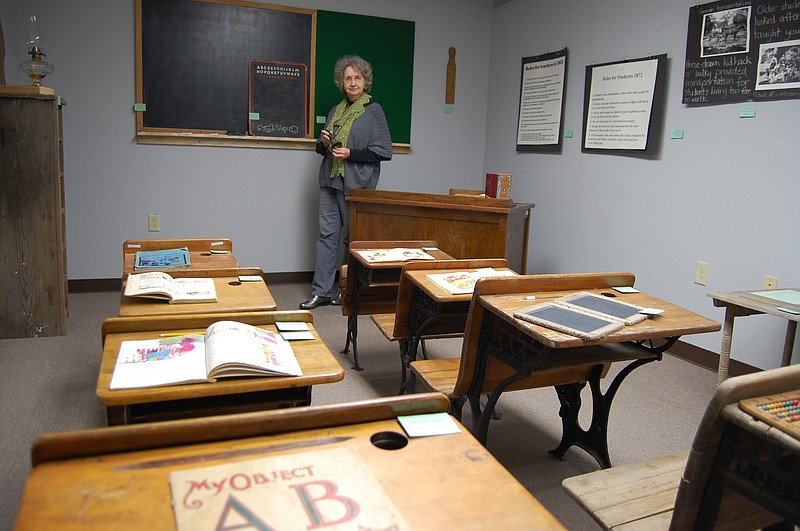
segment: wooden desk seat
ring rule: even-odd
[[[411,363],[412,379],[412,390],[416,389],[417,381],[426,389],[444,393],[451,399],[451,413],[460,419],[462,408],[472,385],[476,367],[481,356],[486,356],[477,349],[484,312],[475,306],[475,299],[482,295],[500,295],[506,293],[519,293],[551,290],[557,288],[563,290],[577,290],[616,286],[633,286],[636,277],[630,273],[595,273],[567,275],[537,275],[480,279],[476,284],[467,320],[465,336],[461,357],[453,358],[415,361]],[[572,355],[569,366],[560,365],[555,370],[543,366],[530,377],[515,383],[510,389],[521,389],[543,387],[585,381],[597,365],[591,360],[596,350],[586,349],[565,349],[559,356],[559,362],[563,363]],[[513,373],[513,369],[496,364],[492,373],[487,373],[483,394],[489,393],[504,379]],[[602,377],[606,374],[610,364],[606,364],[602,371]],[[597,346],[603,349],[614,348],[611,346]]]
[[[412,415],[447,411],[447,402],[440,394],[429,393],[402,397],[385,397],[354,402],[317,406],[308,406],[198,418],[174,420],[160,423],[151,423],[134,426],[120,426],[59,433],[40,434],[34,442],[31,453],[31,462],[34,467],[47,462],[68,459],[158,448],[162,448],[292,432],[309,429],[326,428],[393,418],[399,415]]]
[[[663,529],[679,530],[711,527],[698,521],[701,502],[705,494],[712,468],[727,422],[720,414],[725,407],[747,398],[778,393],[797,388],[797,383],[800,379],[800,366],[796,365],[729,379],[720,384],[708,405],[689,451],[593,472],[565,479],[562,483],[563,488],[603,529],[614,530]],[[778,523],[783,520],[730,489],[725,490],[714,529],[757,529]]]

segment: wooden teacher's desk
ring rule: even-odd
[[[486,441],[489,422],[498,399],[504,391],[554,385],[560,401],[563,433],[561,443],[551,452],[560,459],[572,445],[587,450],[604,468],[610,467],[606,435],[611,403],[624,378],[639,366],[657,360],[683,335],[716,331],[721,328],[718,323],[646,293],[617,293],[609,287],[591,287],[584,281],[593,275],[541,275],[500,278],[488,278],[479,281],[465,334],[464,347],[472,352],[462,352],[462,357],[476,358],[474,376],[468,396],[473,416],[473,432],[480,441]],[[516,318],[513,314],[515,310],[571,294],[577,291],[613,295],[615,300],[646,308],[657,308],[665,312],[633,325],[627,326],[598,340],[588,341]],[[588,380],[592,390],[592,418],[590,427],[584,430],[577,421],[581,405],[580,392]],[[619,372],[603,395],[599,384],[612,362],[631,362]],[[480,411],[480,396],[490,394],[486,406]],[[524,287],[532,288],[514,292],[514,286]],[[621,285],[633,286],[634,277],[630,275],[630,282]],[[602,283],[604,274],[595,274]],[[623,278],[623,274],[611,275]]]
[[[184,303],[170,304],[168,301],[141,297],[129,297],[124,295],[126,280],[123,280],[119,313],[120,317],[147,316],[157,316],[183,314],[234,312],[277,311],[277,304],[263,279],[259,281],[240,281],[238,276],[262,276],[263,272],[260,268],[236,268],[231,269],[191,270],[169,271],[170,275],[175,278],[208,277],[214,278],[217,301],[206,303]]]
[[[509,200],[491,198],[376,190],[354,189],[347,198],[350,205],[350,241],[428,239],[437,241],[440,249],[454,258],[489,258],[506,257],[510,268],[522,274],[526,269],[530,211],[535,205],[531,203],[514,203]]]
[[[202,270],[213,269],[227,269],[240,267],[232,252],[232,240],[226,238],[190,238],[188,239],[160,239],[126,240],[123,244],[123,278],[134,271],[135,255],[137,251],[151,251],[172,249],[185,247],[189,250],[190,264],[189,270],[198,269]]]
[[[33,467],[25,486],[16,523],[16,530],[75,528],[171,530],[176,528],[169,477],[169,473],[255,459],[296,455],[315,456],[319,463],[327,450],[353,449],[410,529],[446,529],[561,530],[565,528],[540,503],[459,424],[460,433],[407,439],[407,445],[397,449],[385,449],[386,432],[391,432],[402,444],[406,439],[396,417],[447,411],[448,400],[441,394],[424,394],[326,406],[299,408],[160,423],[41,435],[34,444],[32,455]],[[358,493],[333,491],[330,498],[358,500]],[[314,529],[310,514],[292,526],[296,529]],[[285,503],[297,502],[299,494],[289,494]],[[220,518],[212,518],[209,526],[213,529]],[[369,513],[369,504],[360,508]]]
[[[717,292],[708,294],[713,300],[714,307],[725,307],[725,314],[717,378],[719,383],[727,379],[731,351],[734,322],[736,317],[758,314],[768,314],[787,319],[787,327],[784,344],[781,366],[788,366],[791,361],[798,321],[800,317],[800,288],[765,291],[755,291]]]
[[[311,404],[311,386],[340,381],[344,378],[344,370],[314,330],[312,313],[304,311],[285,311],[281,312],[216,313],[193,315],[178,315],[105,319],[103,326],[103,353],[96,393],[101,403],[106,406],[109,424],[131,423],[179,418]],[[282,321],[302,321],[307,323],[316,339],[291,341],[292,349],[303,372],[303,376],[273,377],[227,378],[214,382],[136,389],[114,390],[109,389],[121,342],[125,340],[138,340],[159,338],[163,334],[185,334],[201,332],[211,324],[222,320],[233,320],[275,331],[274,323]]]

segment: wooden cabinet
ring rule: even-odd
[[[64,335],[68,306],[61,113],[61,102],[52,88],[29,86],[0,86],[0,198],[0,287],[3,292],[0,302],[0,339]]]
[[[480,197],[375,190],[353,189],[347,199],[350,205],[350,241],[389,240],[436,240],[441,250],[455,258],[507,258],[509,267],[524,275],[526,269],[529,228],[529,212],[535,205],[530,203],[514,203],[509,200]]]

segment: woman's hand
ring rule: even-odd
[[[322,129],[321,132],[320,139],[325,147],[327,148],[329,145],[332,139],[331,132],[325,129]]]
[[[350,150],[349,148],[338,146],[340,147],[334,147],[331,151],[334,158],[346,160],[350,157]]]

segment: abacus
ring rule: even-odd
[[[796,438],[800,438],[800,390],[779,394],[743,400],[739,403],[740,408],[757,419],[779,429]]]

